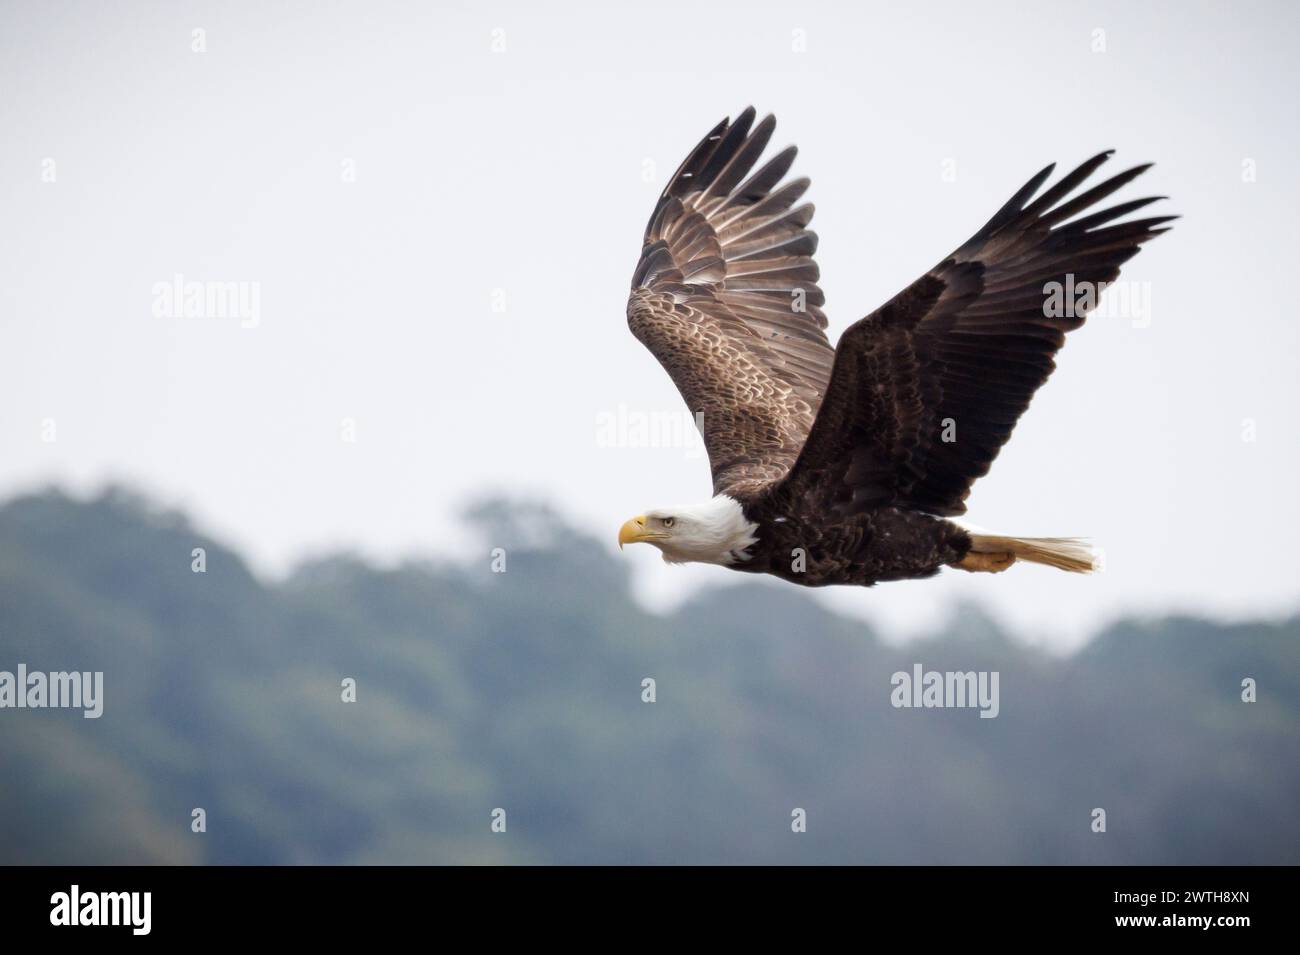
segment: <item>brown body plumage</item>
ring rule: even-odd
[[[628,305],[629,327],[665,367],[693,412],[702,413],[715,493],[737,501],[757,540],[726,563],[738,570],[770,573],[804,585],[855,584],[931,575],[944,565],[1000,570],[1018,558],[1083,570],[1088,564],[1068,542],[974,536],[945,518],[962,514],[973,481],[985,474],[1034,394],[1051,373],[1065,334],[1083,324],[1085,308],[1054,315],[1045,303],[1051,283],[1098,286],[1116,280],[1121,265],[1173,215],[1112,224],[1154,199],[1133,200],[1078,217],[1149,167],[1128,169],[1071,199],[1067,199],[1111,154],[1091,158],[1034,199],[1054,167],[1033,176],[971,239],[886,304],[848,328],[833,349],[826,336],[810,204],[798,205],[809,180],[782,182],[796,154],[790,146],[751,174],[776,125],[748,109],[733,123],[724,120],[694,149],[668,183],[647,227]]]

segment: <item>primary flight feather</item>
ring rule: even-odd
[[[704,505],[654,509],[623,524],[618,543],[647,542],[659,547],[666,560],[706,562],[775,575],[803,585],[852,584],[930,576],[946,565],[973,571],[1000,571],[1020,559],[1078,572],[1094,569],[1090,550],[1074,539],[1009,537],[971,533],[946,518],[962,514],[973,481],[984,475],[1053,366],[1066,333],[1081,325],[1096,295],[1071,296],[1063,309],[1058,289],[1099,291],[1119,276],[1119,268],[1174,215],[1113,222],[1161,197],[1130,200],[1095,211],[1093,207],[1150,167],[1133,167],[1070,197],[1112,154],[1094,156],[1041,193],[1055,166],[1036,174],[967,242],[891,300],[847,329],[834,349],[826,336],[810,204],[799,204],[810,180],[785,180],[797,151],[791,146],[757,166],[776,126],[772,115],[756,123],[753,108],[720,123],[693,149],[668,183],[647,225],[627,310],[630,329],[664,366],[692,412],[702,416],[703,437],[713,476],[713,498]]]

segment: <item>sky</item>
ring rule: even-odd
[[[1105,551],[1106,572],[1085,578],[1036,567],[817,593],[897,638],[926,632],[974,600],[1029,642],[1064,651],[1119,615],[1194,612],[1225,618],[1276,616],[1296,609],[1297,325],[1289,292],[1297,255],[1297,9],[1293,4],[701,3],[283,3],[173,3],[0,5],[0,262],[0,496],[54,482],[82,494],[117,480],[138,486],[248,554],[263,575],[283,574],[300,558],[345,547],[386,563],[429,554],[487,561],[487,549],[458,520],[466,503],[493,492],[545,502],[609,545],[609,560],[628,563],[646,605],[670,609],[699,588],[751,580],[715,567],[666,567],[652,548],[615,549],[618,525],[647,508],[708,498],[707,462],[679,427],[668,447],[639,447],[638,420],[679,422],[684,406],[665,373],[626,329],[624,305],[645,222],[665,179],[705,131],[750,104],[779,118],[773,146],[799,144],[795,175],[809,175],[831,340],[955,249],[1040,167],[1117,149],[1111,168],[1157,163],[1117,198],[1169,195],[1158,208],[1185,217],[1125,267],[1125,294],[1070,338],[1054,373],[969,501],[969,520],[1003,534],[1091,536]],[[187,309],[186,282],[213,296]]]

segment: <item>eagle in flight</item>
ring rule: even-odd
[[[776,127],[771,115],[756,124],[752,106],[733,122],[724,119],[692,150],[666,186],[646,229],[627,308],[629,327],[667,371],[701,425],[713,479],[713,498],[706,504],[653,509],[622,524],[618,543],[649,542],[670,562],[703,562],[777,576],[802,585],[857,584],[931,576],[944,566],[995,573],[1022,559],[1080,573],[1094,569],[1093,553],[1078,539],[997,536],[971,532],[948,518],[963,514],[972,483],[985,474],[1053,365],[1066,333],[1080,326],[1096,295],[1061,302],[1055,288],[1100,290],[1118,277],[1120,267],[1174,215],[1113,222],[1161,197],[1134,199],[1094,211],[1095,206],[1150,166],[1129,169],[1070,197],[1112,154],[1094,156],[1040,193],[1054,165],[1033,176],[974,236],[883,306],[850,326],[833,348],[826,335],[811,204],[798,204],[810,180],[784,181],[797,152],[791,145],[753,171]]]

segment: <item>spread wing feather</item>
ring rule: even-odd
[[[783,477],[799,455],[830,376],[834,352],[825,335],[824,297],[817,285],[816,234],[808,230],[814,206],[797,204],[810,184],[806,177],[781,184],[795,159],[796,147],[783,149],[753,172],[776,127],[773,116],[754,124],[755,110],[748,108],[733,122],[723,120],[694,148],[670,180],[648,222],[628,304],[629,327],[665,367],[693,413],[700,414],[716,492],[740,493]]]
[[[1087,161],[1034,199],[1054,168],[1050,166],[1031,179],[968,242],[884,306],[850,327],[839,341],[833,370],[814,424],[796,464],[774,492],[786,502],[798,500],[831,516],[883,505],[900,505],[943,516],[962,514],[972,483],[987,471],[1035,393],[1051,374],[1066,332],[1080,327],[1093,300],[1062,310],[1049,308],[1051,283],[1078,289],[1115,281],[1123,263],[1176,216],[1164,216],[1105,225],[1162,197],[1136,199],[1075,218],[1149,168],[1143,165],[1121,173],[1065,202],[1066,197],[1110,157],[1109,151]]]

